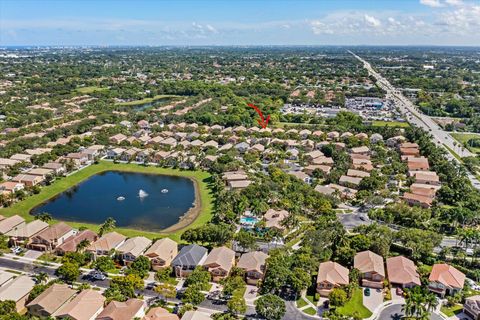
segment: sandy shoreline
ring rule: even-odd
[[[183,216],[181,216],[179,221],[175,224],[167,228],[160,230],[159,233],[170,233],[178,231],[187,227],[194,222],[199,215],[201,211],[202,206],[201,199],[198,182],[195,178],[187,177],[192,181],[194,185],[195,198],[194,202],[194,206],[187,211]]]

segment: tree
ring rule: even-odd
[[[192,286],[197,286],[202,290],[206,290],[211,279],[211,274],[202,267],[196,267],[193,272],[189,275],[185,281],[185,284],[187,287]]]
[[[331,305],[336,307],[343,306],[347,301],[347,294],[344,289],[339,288],[335,288],[330,292],[329,296],[329,300]]]
[[[234,292],[240,289],[245,288],[246,285],[244,280],[242,276],[230,276],[220,282],[223,286],[223,294],[227,296],[233,295]]]
[[[281,320],[285,314],[286,310],[286,306],[284,301],[279,297],[275,295],[271,294],[267,294],[262,296],[255,301],[255,309],[257,314],[268,320]]]
[[[50,213],[44,212],[40,213],[35,216],[35,219],[40,220],[44,222],[49,222],[53,219]]]
[[[103,236],[104,234],[109,232],[116,228],[116,221],[111,217],[110,217],[105,220],[105,222],[100,226],[99,231],[99,236]]]
[[[304,289],[308,288],[311,284],[312,283],[312,279],[309,273],[303,269],[296,267],[298,268],[294,268],[291,274],[289,283],[292,287],[297,293]]]
[[[176,290],[175,286],[165,283],[163,283],[155,287],[155,292],[156,292],[160,295],[165,298],[175,298],[176,296]]]
[[[105,292],[105,296],[109,301],[114,300],[121,301],[125,301],[129,298],[135,297],[135,290],[139,290],[144,288],[144,282],[138,275],[134,274],[129,274],[122,277],[114,277],[111,281],[110,286]]]
[[[200,304],[205,298],[204,294],[201,291],[201,287],[197,285],[190,285],[186,289],[182,298],[182,302],[187,303],[189,303],[195,306],[196,305]]]
[[[58,268],[56,272],[58,276],[59,276],[65,281],[69,283],[75,282],[74,281],[78,278],[80,274],[80,269],[79,271],[80,265],[72,261],[66,261]]]
[[[113,260],[108,256],[102,256],[100,257],[99,257],[94,261],[93,266],[96,270],[98,270],[102,272],[107,272],[111,271],[115,269],[115,264]]]
[[[256,239],[253,233],[247,231],[243,229],[242,229],[237,233],[235,235],[235,239],[242,248],[248,249],[255,250],[257,246],[256,243]]]
[[[148,271],[149,271],[151,267],[151,263],[149,259],[147,257],[143,256],[139,256],[139,257],[135,259],[133,263],[131,264],[129,270],[128,268],[128,273],[133,273],[138,275],[142,278],[144,278],[148,275]]]
[[[172,269],[171,267],[167,267],[157,270],[157,271],[154,276],[156,281],[163,283],[168,282],[172,274]]]
[[[35,274],[34,278],[36,283],[39,284],[43,284],[47,282],[48,278],[48,277],[47,273],[43,272],[40,272],[40,273]]]
[[[16,313],[16,302],[11,300],[7,300],[3,301],[0,301],[0,316],[5,316],[14,313]],[[3,317],[2,318],[3,320]]]
[[[230,312],[234,314],[243,314],[246,312],[247,308],[245,300],[242,296],[238,296],[234,295],[227,303],[227,307],[229,311]]]
[[[90,241],[87,239],[83,239],[85,240],[80,241],[77,246],[76,251],[78,252],[82,252],[90,245]]]

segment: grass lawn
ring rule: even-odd
[[[110,89],[107,87],[89,86],[85,86],[87,87],[80,87],[76,89],[77,92],[83,94],[89,94],[95,92],[102,91],[106,91]]]
[[[451,136],[463,145],[465,143],[469,140],[472,139],[476,138],[480,138],[480,134],[470,133],[467,134],[463,133],[451,133]],[[480,148],[476,147],[468,147],[469,150],[476,153],[480,153]]]
[[[56,195],[68,189],[86,179],[98,173],[111,170],[118,171],[134,172],[187,177],[195,180],[198,187],[198,191],[200,195],[200,212],[196,219],[189,225],[180,230],[169,233],[161,233],[138,230],[126,228],[116,228],[116,231],[123,234],[128,237],[139,236],[144,236],[151,239],[167,236],[176,241],[180,241],[180,237],[184,230],[200,226],[211,220],[213,204],[213,197],[210,189],[208,185],[211,177],[209,173],[202,171],[184,171],[166,168],[160,168],[152,166],[145,166],[134,164],[118,164],[108,161],[101,161],[97,164],[94,164],[79,171],[67,177],[55,180],[50,186],[41,187],[41,193],[27,197],[25,200],[16,203],[10,207],[0,209],[0,214],[4,216],[20,215],[27,221],[31,221],[35,218],[28,213],[35,207]],[[82,226],[98,232],[99,225],[95,224],[80,222],[67,222],[71,227],[78,228]],[[51,223],[59,222],[54,219]]]
[[[158,100],[168,98],[173,98],[180,97],[177,95],[157,95],[152,98],[143,98],[145,99],[131,101],[125,102],[116,103],[115,105],[120,106],[134,106],[152,102],[156,100]]]
[[[338,313],[345,316],[354,317],[352,316],[357,315],[361,318],[369,318],[372,314],[363,304],[363,293],[361,288],[356,288],[354,292],[351,299],[343,306],[337,308]]]
[[[308,301],[307,303],[301,296],[296,302],[296,304],[297,308],[301,308],[307,305],[308,305]]]
[[[463,162],[462,158],[453,150],[445,144],[442,145],[461,163]]]
[[[310,315],[312,315],[313,316],[317,314],[317,310],[311,307],[310,307],[308,308],[307,308],[303,310],[302,311],[307,314]]]
[[[388,127],[395,127],[406,128],[410,126],[408,122],[390,121],[380,121],[376,120],[378,121],[372,121],[372,126],[377,127],[383,127],[387,126]]]
[[[445,314],[446,316],[450,317],[463,311],[463,307],[461,304],[457,304],[451,307],[442,306],[441,308],[441,312]]]

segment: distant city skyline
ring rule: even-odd
[[[153,46],[184,45],[438,45],[480,46],[480,2],[471,0],[426,0],[374,1],[344,0],[336,1],[294,1],[280,0],[239,1],[233,0],[181,1],[42,1],[2,0],[0,4],[0,46],[29,45],[80,46],[85,45],[104,46],[144,45]]]

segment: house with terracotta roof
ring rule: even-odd
[[[253,252],[248,252],[242,255],[237,263],[237,267],[244,270],[247,284],[256,285],[258,281],[263,280],[266,270],[266,260],[269,256],[265,253],[261,251],[251,251]]]
[[[35,285],[35,281],[30,277],[25,275],[21,275],[17,277],[4,284],[0,288],[0,301],[10,300],[15,302],[17,312],[22,312],[25,308],[25,304],[27,300],[29,294]]]
[[[52,225],[33,236],[30,241],[27,245],[27,247],[34,250],[45,251],[49,251],[53,250],[58,246],[64,243],[65,240],[77,233],[77,231],[72,228],[65,223],[61,222],[56,224]]]
[[[22,244],[29,241],[31,237],[35,236],[38,233],[44,230],[49,227],[48,223],[40,220],[34,220],[30,222],[13,228],[13,229],[5,234],[10,238],[10,242],[15,246]]]
[[[351,153],[353,154],[368,155],[370,153],[370,149],[366,146],[361,146],[359,147],[355,147],[351,148]]]
[[[407,163],[408,171],[429,171],[430,167],[429,166],[428,159],[424,157],[412,157],[408,158]]]
[[[127,139],[127,136],[123,134],[119,133],[109,138],[109,142],[113,144],[119,144]]]
[[[98,239],[98,235],[94,232],[90,230],[86,230],[80,231],[79,233],[65,240],[65,242],[57,247],[54,251],[59,255],[63,255],[68,252],[74,252],[77,250],[77,246],[83,241],[88,241],[90,244]]]
[[[129,264],[133,262],[136,258],[143,254],[151,244],[152,242],[151,240],[145,237],[141,236],[136,236],[138,237],[133,237],[128,239],[121,245],[117,248],[117,252],[120,253],[122,260],[125,264]]]
[[[11,181],[24,184],[25,186],[32,187],[37,185],[43,182],[45,180],[40,176],[33,175],[27,174],[18,174],[17,176],[13,177]]]
[[[265,227],[268,228],[274,228],[278,230],[282,231],[286,229],[282,224],[282,221],[286,219],[289,215],[289,213],[285,210],[278,210],[270,209],[263,215],[263,219],[265,220]]]
[[[112,232],[105,234],[95,241],[88,247],[86,251],[92,253],[96,256],[107,256],[111,255],[113,250],[116,250],[119,246],[125,242],[126,238],[125,236],[116,232]]]
[[[142,320],[179,320],[178,316],[175,314],[170,313],[169,311],[161,307],[152,307],[143,318]]]
[[[403,288],[409,288],[413,287],[417,285],[421,285],[420,278],[415,265],[413,261],[402,256],[398,256],[392,257],[386,259],[387,272],[388,278],[391,284],[400,286]]]
[[[342,175],[339,180],[339,184],[346,187],[358,187],[360,184],[362,180],[362,178],[346,176],[347,175]]]
[[[405,192],[402,197],[409,205],[413,206],[417,205],[422,207],[423,208],[430,208],[434,200],[430,197],[425,195],[418,194],[407,192]]]
[[[334,288],[345,286],[349,284],[349,270],[335,262],[330,261],[326,262],[320,263],[318,271],[316,291],[321,295],[319,296],[327,297]]]
[[[149,248],[147,250],[144,254],[150,260],[153,270],[158,270],[167,267],[169,267],[172,261],[178,253],[178,244],[170,238],[163,238],[158,240]]]
[[[112,301],[110,302],[96,318],[96,320],[131,320],[137,318],[142,318],[145,314],[145,310],[147,306],[145,301],[143,300],[133,298],[124,302]]]
[[[208,255],[203,265],[211,275],[214,282],[217,282],[227,277],[235,263],[235,252],[227,247],[219,247],[213,249]]]
[[[95,318],[103,309],[105,298],[99,291],[91,289],[86,289],[81,292],[70,301],[65,304],[56,311],[53,316],[59,319],[82,320],[91,320]]]
[[[47,317],[51,316],[61,307],[74,297],[76,291],[72,289],[66,284],[61,284],[55,283],[44,291],[27,305],[27,307],[29,314],[40,317]]]
[[[429,282],[428,289],[433,292],[443,297],[446,295],[454,295],[462,290],[464,286],[465,278],[466,278],[464,274],[454,267],[447,264],[435,264],[433,267],[429,277]]]
[[[411,173],[414,177],[416,183],[432,185],[440,185],[440,180],[436,172],[430,171],[416,171]]]
[[[362,280],[362,285],[367,287],[376,288],[383,288],[383,282],[385,278],[385,272],[383,258],[379,255],[371,251],[364,251],[356,254],[354,258],[354,267],[360,271]]]
[[[211,320],[211,317],[208,315],[197,310],[198,311],[188,311],[182,316],[181,320]]]
[[[25,225],[25,219],[17,215],[13,215],[15,216],[8,217],[0,221],[0,234],[2,234],[2,235],[7,233],[15,228],[17,228],[21,227]]]
[[[463,309],[464,313],[474,320],[480,320],[480,295],[477,295],[466,298],[465,301]]]
[[[2,183],[0,183],[0,194],[11,194],[24,189],[25,185],[23,183],[12,181],[6,181]]]

